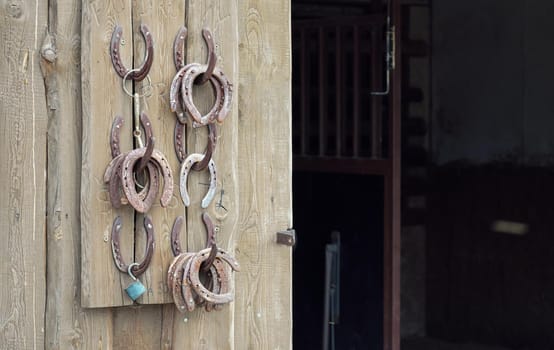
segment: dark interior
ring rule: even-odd
[[[468,2],[456,0],[401,0],[402,19],[400,37],[402,48],[402,223],[401,326],[402,350],[554,350],[554,237],[551,224],[554,190],[554,102],[551,85],[554,80],[554,2],[543,0],[529,2],[492,0]],[[377,99],[366,93],[384,85],[383,42],[373,39],[384,35],[387,1],[369,0],[293,0],[293,210],[299,243],[294,251],[294,348],[313,349],[322,348],[325,248],[333,230],[341,231],[341,318],[336,327],[335,349],[382,349],[383,340],[383,205],[385,186],[377,165],[390,154],[388,122],[391,101],[386,97]],[[308,21],[319,20],[329,23],[321,30]],[[361,23],[357,33],[349,28]],[[296,29],[312,27],[302,34]]]

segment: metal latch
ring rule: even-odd
[[[277,236],[276,242],[279,244],[290,246],[294,246],[296,242],[296,234],[294,229],[288,229],[286,230],[277,232],[276,236]]]

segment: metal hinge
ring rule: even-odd
[[[293,247],[296,243],[296,234],[294,229],[288,229],[286,230],[277,232],[276,237],[276,243],[284,245]]]

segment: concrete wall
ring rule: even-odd
[[[432,79],[433,88],[432,135],[433,160],[439,164],[462,160],[477,163],[507,160],[530,164],[552,163],[554,159],[554,93],[551,86],[554,79],[554,27],[551,22],[554,15],[554,2],[549,0],[518,1],[514,0],[482,0],[476,1],[442,0],[433,2],[432,11],[433,36]]]

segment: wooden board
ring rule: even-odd
[[[47,119],[44,86],[39,65],[41,43],[47,20],[45,2],[36,0],[23,2],[16,1],[4,2],[0,8],[1,57],[0,74],[0,165],[0,177],[2,193],[0,204],[0,230],[2,237],[0,248],[0,342],[2,348],[17,349],[41,348],[44,340],[45,268],[46,253],[45,249],[46,161],[46,135]]]
[[[170,243],[171,228],[176,217],[186,213],[178,191],[180,165],[174,150],[173,139],[176,117],[169,109],[169,88],[176,71],[173,61],[173,43],[178,30],[184,24],[185,12],[185,1],[178,1],[164,0],[157,1],[155,6],[148,2],[135,1],[132,13],[132,18],[134,33],[134,58],[136,66],[140,65],[144,56],[144,41],[139,31],[139,24],[146,24],[150,30],[154,41],[154,57],[153,66],[149,74],[153,87],[151,96],[147,96],[141,100],[141,109],[147,113],[151,121],[156,140],[155,147],[166,156],[173,172],[174,186],[174,194],[170,204],[167,208],[162,208],[158,201],[147,214],[151,217],[154,225],[156,242],[155,251],[149,268],[140,279],[148,289],[148,293],[141,297],[140,304],[155,304],[172,302],[173,300],[167,290],[166,283],[167,270],[173,258]],[[135,257],[141,260],[146,242],[143,224],[143,215],[137,215],[135,223],[136,232]],[[141,87],[140,83],[135,87]]]
[[[239,1],[239,115],[239,187],[240,191],[239,228],[236,238],[235,252],[243,267],[242,271],[236,275],[237,290],[234,314],[235,324],[235,348],[240,349],[292,349],[292,284],[291,247],[276,245],[275,238],[276,232],[292,227],[291,98],[290,2],[256,1]]]
[[[124,151],[132,148],[131,130],[132,126],[131,111],[132,102],[122,89],[121,80],[112,67],[108,50],[114,25],[118,24],[122,26],[125,43],[121,48],[122,61],[130,67],[132,58],[131,0],[123,1],[111,2],[105,6],[94,3],[83,2],[82,17],[81,59],[82,69],[82,158],[81,201],[81,304],[85,307],[101,307],[127,305],[133,304],[124,290],[131,281],[130,277],[123,274],[116,269],[113,261],[110,242],[112,223],[116,216],[120,216],[122,221],[121,242],[121,254],[129,262],[134,256],[134,212],[128,205],[118,210],[112,208],[103,179],[104,170],[111,159],[109,138],[112,121],[116,115],[122,115],[126,121],[121,131],[120,148]]]

